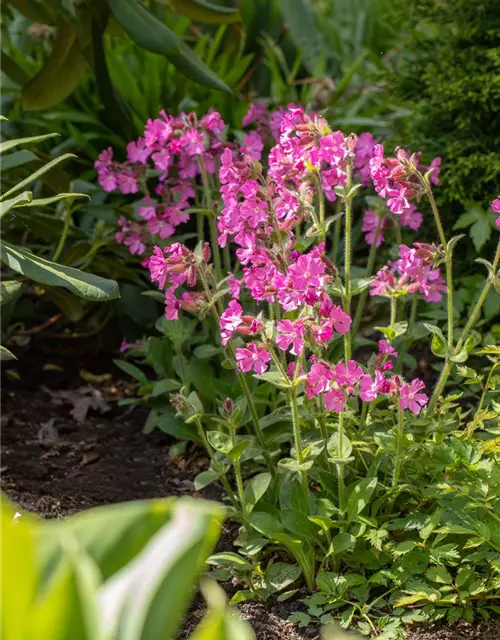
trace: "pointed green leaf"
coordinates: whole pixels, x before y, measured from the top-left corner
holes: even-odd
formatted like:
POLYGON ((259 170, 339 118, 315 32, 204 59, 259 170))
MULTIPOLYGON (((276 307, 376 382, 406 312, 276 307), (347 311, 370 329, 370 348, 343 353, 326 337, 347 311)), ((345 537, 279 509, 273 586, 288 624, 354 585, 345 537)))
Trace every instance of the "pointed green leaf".
POLYGON ((377 478, 366 478, 355 483, 350 492, 347 502, 348 519, 351 521, 356 516, 362 512, 364 508, 368 505, 378 483, 377 478))
POLYGON ((88 194, 78 193, 61 193, 51 197, 39 199, 35 199, 25 204, 15 206, 32 207, 42 207, 62 200, 78 198, 82 197, 90 200, 91 198, 88 194))
POLYGON ((202 0, 174 0, 174 5, 178 12, 184 15, 193 21, 208 24, 227 24, 241 21, 241 17, 238 10, 234 8, 215 5, 209 3, 202 0))
POLYGON ((0 202, 0 219, 4 217, 11 209, 17 206, 21 206, 31 202, 33 196, 32 192, 28 191, 24 191, 13 198, 0 202))
POLYGON ((195 81, 212 88, 229 92, 229 87, 217 77, 215 73, 204 64, 201 60, 178 36, 152 15, 149 11, 134 0, 108 0, 108 4, 116 20, 137 44, 143 48, 156 54, 163 55, 183 74, 195 81))
POLYGON ((76 295, 87 300, 98 301, 107 301, 120 297, 117 282, 91 274, 86 273, 77 269, 57 264, 34 255, 23 249, 4 241, 0 249, 0 257, 11 269, 39 283, 51 286, 61 286, 69 290, 76 295))
POLYGON ((0 154, 4 153, 12 148, 33 143, 41 142, 47 139, 61 136, 57 133, 50 133, 44 135, 8 140, 0 143, 0 154))
POLYGON ((258 474, 249 480, 246 485, 244 491, 247 502, 252 506, 256 505, 266 492, 270 485, 271 481, 271 474, 266 472, 258 474))
POLYGON ((17 184, 8 191, 4 193, 1 199, 3 200, 10 195, 19 191, 25 187, 31 184, 56 166, 68 159, 77 157, 74 154, 68 153, 54 159, 48 163, 17 184))
POLYGON ((12 352, 2 345, 0 345, 0 361, 18 360, 17 359, 17 358, 12 352))
POLYGON ((0 305, 6 304, 17 296, 24 283, 14 280, 0 282, 0 305))

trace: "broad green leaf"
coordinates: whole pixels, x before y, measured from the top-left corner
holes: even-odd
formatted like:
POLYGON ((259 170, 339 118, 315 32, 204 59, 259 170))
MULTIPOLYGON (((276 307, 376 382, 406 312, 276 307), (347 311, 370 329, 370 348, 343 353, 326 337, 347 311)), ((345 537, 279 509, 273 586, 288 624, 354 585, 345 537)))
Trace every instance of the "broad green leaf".
POLYGON ((50 56, 42 70, 24 87, 22 94, 22 103, 25 110, 41 110, 50 108, 61 102, 71 94, 83 76, 88 67, 85 57, 82 51, 82 44, 79 40, 77 28, 60 19, 57 32, 50 56))
POLYGON ((4 361, 17 360, 17 358, 12 352, 2 345, 0 345, 0 361, 4 361))
POLYGON ((86 311, 82 300, 71 293, 60 287, 49 287, 46 292, 46 296, 53 301, 60 310, 69 318, 74 322, 80 321, 86 311))
POLYGON ((219 536, 224 512, 216 504, 182 498, 172 506, 172 517, 168 524, 154 535, 140 553, 117 574, 108 579, 100 590, 99 599, 102 618, 107 636, 127 640, 135 640, 143 638, 150 640, 162 640, 173 637, 194 593, 193 587, 203 570, 207 559, 219 536))
POLYGON ((212 88, 229 92, 229 87, 217 77, 215 73, 205 65, 202 61, 180 38, 152 15, 149 11, 134 0, 108 0, 108 4, 116 20, 137 44, 147 50, 160 55, 164 55, 175 67, 180 72, 195 81, 212 88))
POLYGON ((195 348, 193 354, 196 358, 201 359, 205 359, 210 358, 215 355, 221 354, 221 349, 213 345, 206 344, 208 345, 201 345, 195 348))
POLYGON ((293 583, 301 575, 301 570, 298 565, 281 562, 277 562, 272 564, 266 572, 266 579, 275 591, 281 591, 293 583))
POLYGON ((266 492, 270 485, 271 481, 271 474, 267 472, 258 474, 249 480, 246 485, 244 491, 247 502, 252 506, 256 505, 266 492))
POLYGON ((223 590, 212 580, 205 579, 202 583, 201 588, 203 594, 208 604, 208 612, 202 622, 190 637, 190 640, 255 640, 255 636, 250 625, 242 620, 241 620, 236 611, 227 606, 227 598, 223 590))
POLYGON ((206 435, 210 444, 215 450, 227 455, 231 450, 233 446, 232 443, 232 439, 230 435, 220 431, 208 431, 206 435))
POLYGON ((232 448, 228 454, 228 456, 233 462, 237 462, 241 457, 247 448, 251 445, 251 441, 247 439, 244 439, 237 444, 232 448))
POLYGON ((9 196, 23 189, 34 182, 46 173, 61 163, 70 158, 76 158, 74 154, 68 153, 54 159, 46 164, 26 178, 17 184, 1 196, 2 201, 9 196))
POLYGON ((208 470, 200 473, 195 477, 194 482, 194 486, 197 491, 202 489, 210 484, 214 482, 219 479, 219 474, 212 470, 208 470))
POLYGON ((188 17, 190 20, 207 24, 227 24, 241 21, 241 17, 238 10, 234 8, 215 5, 209 3, 202 0, 174 0, 174 6, 178 12, 188 17))
POLYGON ((80 547, 89 555, 99 568, 105 581, 130 562, 147 544, 151 537, 171 519, 175 501, 170 498, 152 500, 136 501, 93 508, 69 517, 63 521, 44 521, 40 533, 41 576, 44 582, 50 579, 62 560, 63 552, 60 541, 69 536, 76 538, 80 547))
POLYGON ((6 304, 16 297, 20 290, 22 289, 23 283, 15 280, 9 280, 0 282, 0 305, 6 304))
POLYGON ((151 393, 151 397, 157 397, 166 394, 178 389, 181 385, 180 381, 169 379, 164 379, 154 383, 151 393))
POLYGON ((279 520, 266 512, 254 512, 251 516, 250 521, 253 527, 260 533, 272 539, 278 533, 284 532, 283 526, 279 520))
POLYGON ((378 483, 377 478, 365 478, 355 483, 350 492, 347 502, 347 508, 348 518, 350 521, 356 516, 361 513, 368 504, 378 483))
POLYGON ((139 381, 143 385, 147 385, 148 381, 147 377, 141 369, 135 365, 127 361, 115 359, 113 361, 116 366, 129 375, 139 381))
POLYGON ((104 278, 46 260, 3 240, 0 252, 1 259, 13 270, 39 283, 51 286, 60 286, 66 288, 76 295, 87 300, 96 301, 108 301, 119 297, 118 285, 115 281, 104 278))
POLYGON ((357 540, 351 534, 345 533, 339 533, 333 538, 331 547, 333 555, 341 553, 355 546, 357 540))
POLYGON ((2 559, 1 568, 1 603, 2 607, 1 626, 1 635, 3 640, 16 640, 28 638, 27 633, 27 624, 30 618, 31 610, 37 589, 35 536, 36 520, 29 515, 23 515, 17 520, 13 521, 15 510, 2 495, 1 510, 1 555, 2 559))
POLYGON ((448 570, 443 566, 434 566, 427 569, 425 573, 426 577, 430 580, 442 584, 451 584, 453 581, 452 577, 448 570))
POLYGON ((279 0, 279 4, 282 16, 288 28, 293 41, 299 50, 305 65, 310 74, 316 74, 319 70, 320 64, 324 59, 327 48, 323 39, 322 33, 316 25, 313 7, 310 0, 279 0))
POLYGON ((34 638, 38 640, 64 640, 71 638, 77 640, 86 640, 92 638, 99 640, 105 640, 100 621, 98 601, 98 590, 100 586, 101 577, 95 564, 90 557, 79 545, 75 537, 67 533, 60 537, 59 541, 62 551, 61 563, 50 581, 43 590, 34 608, 32 620, 34 638))
POLYGON ((50 133, 44 135, 15 139, 11 140, 7 140, 0 143, 0 154, 2 154, 14 147, 19 146, 35 143, 41 142, 47 139, 61 136, 57 133, 50 133))
POLYGON ((302 512, 296 509, 285 509, 281 511, 281 520, 283 525, 294 535, 300 538, 304 537, 316 542, 318 535, 318 526, 311 522, 307 516, 302 512))
POLYGON ((30 77, 22 67, 11 57, 3 49, 2 54, 2 73, 4 74, 11 80, 17 84, 22 87, 28 83, 30 79, 30 77))
POLYGON ((482 208, 477 205, 473 205, 468 211, 460 216, 452 229, 461 229, 469 227, 469 234, 472 239, 476 251, 479 253, 491 236, 493 225, 493 218, 489 212, 485 212, 482 208))
POLYGON ((446 357, 449 353, 447 342, 440 328, 433 324, 423 323, 424 327, 433 334, 431 345, 431 350, 433 354, 439 357, 446 357))
POLYGON ((27 204, 32 200, 33 196, 32 192, 28 191, 24 191, 13 198, 0 202, 0 219, 4 217, 11 209, 17 206, 21 206, 27 204))
POLYGON ((327 448, 328 454, 331 460, 337 463, 344 463, 348 462, 351 458, 352 448, 351 442, 347 436, 343 435, 342 442, 342 448, 339 452, 339 437, 338 433, 334 433, 329 439, 327 444, 327 448))
POLYGON ((254 374, 255 378, 263 381, 273 385, 280 388, 289 388, 290 384, 289 380, 285 380, 281 374, 277 371, 268 371, 261 374, 254 374))

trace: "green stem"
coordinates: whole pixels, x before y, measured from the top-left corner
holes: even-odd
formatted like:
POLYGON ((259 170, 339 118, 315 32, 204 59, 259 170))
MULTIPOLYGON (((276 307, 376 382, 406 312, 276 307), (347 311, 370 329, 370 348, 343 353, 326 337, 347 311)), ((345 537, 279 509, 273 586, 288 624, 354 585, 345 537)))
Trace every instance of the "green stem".
POLYGON ((413 297, 411 306, 410 315, 407 334, 407 338, 404 343, 403 347, 400 350, 397 361, 396 365, 396 369, 400 371, 402 370, 403 360, 409 349, 411 337, 415 325, 418 303, 418 298, 416 294, 413 294, 413 297))
POLYGON ((390 298, 390 329, 394 330, 397 314, 397 298, 393 296, 393 297, 390 298))
MULTIPOLYGON (((488 273, 488 278, 469 318, 451 355, 458 354, 464 345, 471 330, 475 323, 492 284, 492 275, 488 273)), ((428 413, 432 413, 435 409, 440 396, 444 388, 453 367, 453 363, 449 356, 443 368, 441 375, 434 389, 432 397, 427 410, 428 413)), ((493 274, 495 274, 498 268, 500 260, 500 241, 499 241, 493 263, 492 268, 493 274)))
MULTIPOLYGON (((289 397, 290 395, 290 403, 292 414, 292 421, 294 438, 294 442, 296 453, 296 457, 300 466, 304 463, 304 459, 301 438, 300 423, 295 385, 290 390, 289 397)), ((308 489, 306 472, 301 470, 300 475, 302 484, 307 501, 308 499, 308 489)))
MULTIPOLYGON (((332 246, 332 253, 331 255, 333 263, 336 264, 337 262, 338 251, 339 247, 340 239, 342 224, 342 219, 339 217, 334 224, 334 230, 332 246)), ((337 202, 341 202, 339 199, 337 202)))
POLYGON ((404 420, 403 410, 399 409, 398 414, 398 427, 396 437, 396 446, 397 450, 396 455, 396 464, 393 477, 392 484, 392 489, 394 490, 398 483, 401 471, 403 459, 404 437, 404 420))
POLYGON ((319 239, 320 242, 324 242, 325 238, 325 208, 324 195, 321 182, 319 175, 315 172, 315 183, 318 191, 319 201, 319 225, 318 231, 320 232, 319 239))
MULTIPOLYGON (((352 158, 348 158, 346 164, 345 207, 345 250, 344 271, 345 275, 344 282, 345 295, 344 302, 344 312, 350 315, 351 294, 350 292, 351 286, 350 282, 351 278, 351 243, 352 221, 352 195, 350 194, 352 186, 352 158)), ((346 364, 351 356, 351 332, 349 331, 344 336, 344 342, 345 358, 346 364)))
POLYGON ((206 207, 211 211, 211 215, 209 217, 209 224, 214 264, 216 276, 219 282, 222 278, 220 252, 218 242, 218 237, 216 219, 216 213, 214 209, 211 190, 209 182, 208 176, 204 162, 201 156, 198 156, 199 163, 202 179, 206 207))
MULTIPOLYGON (((236 481, 239 499, 243 516, 246 522, 248 512, 245 495, 241 471, 241 467, 239 459, 233 461, 234 470, 236 481)), ((233 425, 230 427, 232 447, 234 448, 236 445, 236 430, 233 425)))
POLYGON ((452 251, 448 249, 447 244, 438 209, 430 186, 427 185, 426 192, 434 217, 439 236, 445 255, 445 263, 447 290, 447 305, 448 327, 448 347, 451 352, 453 346, 453 290, 452 267, 452 251))
MULTIPOLYGON (((342 518, 344 514, 344 496, 345 492, 344 471, 344 463, 337 464, 338 486, 338 491, 339 507, 340 517, 342 518)), ((343 453, 344 425, 344 412, 340 412, 339 417, 337 455, 338 459, 342 459, 343 453)))
MULTIPOLYGON (((367 278, 372 276, 375 262, 377 247, 377 243, 380 233, 383 216, 379 215, 377 221, 374 239, 370 249, 365 276, 367 278)), ((361 294, 356 311, 355 318, 353 323, 352 332, 353 336, 356 336, 360 324, 367 298, 369 293, 369 289, 365 289, 361 294)))
POLYGON ((368 415, 369 407, 369 403, 367 402, 363 402, 360 420, 358 432, 360 436, 361 435, 364 429, 368 415))
MULTIPOLYGON (((236 363, 235 350, 230 340, 227 346, 236 374, 239 383, 246 400, 250 413, 254 430, 254 434, 262 450, 263 455, 270 472, 274 476, 275 472, 272 461, 266 446, 257 411, 249 388, 246 380, 244 374, 237 369, 236 363)), ((220 317, 216 306, 212 303, 213 297, 205 275, 200 268, 200 277, 209 302, 211 305, 211 311, 218 328, 220 325, 220 317)), ((220 300, 218 303, 220 309, 220 300)))
POLYGON ((72 208, 70 204, 66 202, 65 208, 64 219, 64 223, 63 230, 56 249, 52 258, 52 261, 56 262, 60 256, 64 247, 69 231, 70 226, 72 218, 72 208))
MULTIPOLYGON (((227 477, 222 467, 216 458, 210 445, 207 438, 200 419, 196 417, 196 424, 198 433, 210 458, 215 471, 220 474, 220 480, 234 507, 238 512, 241 511, 238 501, 228 482, 227 477)), ((243 514, 245 519, 247 514, 243 514)))

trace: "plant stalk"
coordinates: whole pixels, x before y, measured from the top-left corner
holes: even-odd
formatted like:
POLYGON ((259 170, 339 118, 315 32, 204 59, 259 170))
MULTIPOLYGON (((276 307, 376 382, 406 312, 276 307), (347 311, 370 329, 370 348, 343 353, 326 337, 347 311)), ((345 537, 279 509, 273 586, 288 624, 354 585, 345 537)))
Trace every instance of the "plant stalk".
MULTIPOLYGON (((351 284, 351 244, 352 222, 352 195, 350 194, 352 186, 352 158, 348 157, 346 164, 345 207, 345 248, 344 271, 345 275, 344 282, 345 297, 344 298, 344 312, 350 315, 351 293, 350 294, 351 284)), ((344 342, 345 358, 346 364, 351 356, 351 333, 349 330, 344 336, 344 342)))

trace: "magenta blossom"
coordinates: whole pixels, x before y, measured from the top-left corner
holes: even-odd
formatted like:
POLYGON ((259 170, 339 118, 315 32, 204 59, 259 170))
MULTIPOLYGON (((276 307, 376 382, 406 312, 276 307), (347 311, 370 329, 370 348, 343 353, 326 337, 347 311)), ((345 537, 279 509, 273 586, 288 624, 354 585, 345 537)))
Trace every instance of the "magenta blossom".
MULTIPOLYGON (((500 213, 500 198, 496 198, 498 199, 493 200, 491 204, 492 211, 495 213, 500 213)), ((500 217, 498 217, 495 222, 496 226, 500 229, 500 217)))
POLYGON ((428 396, 424 393, 419 392, 426 387, 420 379, 413 379, 411 384, 405 383, 402 385, 399 391, 399 398, 398 405, 400 409, 409 409, 413 414, 418 414, 428 401, 428 396))
POLYGON ((248 372, 253 370, 260 375, 268 369, 268 363, 271 358, 271 356, 266 349, 254 343, 249 343, 246 348, 240 348, 236 349, 236 357, 238 369, 243 372, 248 372))
POLYGON ((301 320, 292 321, 288 320, 283 320, 277 323, 278 334, 275 341, 279 348, 284 351, 290 350, 293 355, 299 355, 304 350, 304 322, 301 320))

